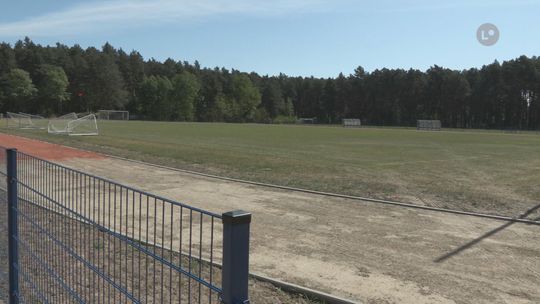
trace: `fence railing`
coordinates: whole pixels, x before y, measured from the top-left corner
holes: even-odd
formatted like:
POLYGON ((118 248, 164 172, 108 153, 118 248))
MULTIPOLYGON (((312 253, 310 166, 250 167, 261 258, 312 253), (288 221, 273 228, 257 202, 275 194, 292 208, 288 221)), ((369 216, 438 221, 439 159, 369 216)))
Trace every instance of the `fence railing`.
MULTIPOLYGON (((7 300, 9 292, 8 287, 8 233, 7 200, 5 191, 0 190, 0 303, 7 300)), ((0 147, 0 189, 7 189, 5 175, 6 177, 6 150, 0 147)))
POLYGON ((248 275, 250 214, 238 210, 220 215, 180 203, 77 170, 11 149, 0 148, 0 174, 6 177, 5 191, 7 203, 9 257, 9 303, 29 302, 54 303, 60 302, 94 303, 248 303, 248 275))

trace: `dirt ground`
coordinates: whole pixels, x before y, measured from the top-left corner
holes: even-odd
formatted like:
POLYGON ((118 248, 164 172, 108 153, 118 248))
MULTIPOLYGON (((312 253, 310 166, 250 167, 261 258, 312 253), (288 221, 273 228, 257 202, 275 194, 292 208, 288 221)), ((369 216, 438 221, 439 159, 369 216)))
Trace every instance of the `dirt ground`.
MULTIPOLYGON (((115 159, 114 158, 63 158, 55 160, 72 167, 108 178, 218 213, 242 208, 253 213, 252 231, 251 270, 257 273, 367 303, 540 303, 540 227, 522 224, 514 224, 484 219, 403 208, 266 188, 205 178, 115 159)), ((539 203, 522 212, 528 218, 539 218, 539 203)), ((24 144, 19 147, 24 151, 24 144)))
MULTIPOLYGON (((115 238, 90 226, 31 204, 19 201, 19 209, 24 214, 34 214, 34 221, 60 241, 69 246, 73 252, 85 258, 118 285, 123 286, 136 298, 148 303, 176 303, 180 302, 201 303, 219 303, 216 293, 211 293, 183 275, 181 281, 179 275, 135 250, 130 246, 116 242, 115 238), (188 299, 186 289, 192 289, 188 299)), ((23 278, 20 283, 21 296, 25 303, 41 303, 41 299, 33 289, 37 286, 50 303, 68 303, 75 302, 74 297, 59 285, 36 261, 45 262, 54 269, 69 285, 82 301, 89 303, 105 302, 126 303, 131 301, 83 264, 65 251, 51 243, 48 238, 27 222, 19 222, 19 237, 23 243, 31 245, 19 246, 19 255, 25 279, 29 275, 35 285, 31 285, 23 278), (25 247, 32 245, 32 253, 25 247)), ((249 283, 252 303, 272 304, 287 303, 317 304, 303 295, 287 293, 270 284, 251 279, 249 283)), ((7 274, 7 256, 3 253, 7 245, 6 233, 0 226, 0 274, 7 274)), ((177 254, 148 246, 147 250, 156 251, 167 260, 178 262, 181 258, 184 265, 188 265, 188 258, 177 254)), ((0 277, 0 304, 7 302, 7 278, 0 277)), ((193 261, 193 271, 197 271, 200 266, 203 273, 208 273, 210 269, 208 264, 197 263, 193 261)), ((220 272, 213 268, 214 282, 220 282, 220 272)), ((5 219, 7 208, 0 208, 0 218, 5 219)), ((5 204, 5 194, 0 190, 0 203, 5 204)))

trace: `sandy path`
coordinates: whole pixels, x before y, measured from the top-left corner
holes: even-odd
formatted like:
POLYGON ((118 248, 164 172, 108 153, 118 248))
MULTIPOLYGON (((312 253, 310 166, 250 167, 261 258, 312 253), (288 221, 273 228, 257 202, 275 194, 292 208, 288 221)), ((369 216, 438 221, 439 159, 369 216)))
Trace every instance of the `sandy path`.
POLYGON ((222 212, 241 208, 253 213, 251 270, 258 273, 368 303, 540 303, 540 227, 520 224, 507 225, 503 222, 358 202, 354 201, 278 190, 210 179, 115 159, 73 159, 61 161, 70 166, 103 176, 214 212, 222 212), (445 256, 460 247, 458 254, 445 256))

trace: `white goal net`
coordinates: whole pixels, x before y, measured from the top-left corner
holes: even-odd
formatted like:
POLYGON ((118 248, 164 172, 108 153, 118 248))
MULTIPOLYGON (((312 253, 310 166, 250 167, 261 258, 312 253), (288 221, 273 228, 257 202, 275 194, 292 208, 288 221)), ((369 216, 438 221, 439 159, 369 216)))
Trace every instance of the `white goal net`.
POLYGON ((361 127, 361 120, 359 119, 349 118, 347 119, 342 119, 342 126, 345 127, 361 127))
POLYGON ((70 121, 77 120, 78 118, 77 114, 75 113, 71 113, 58 117, 49 120, 48 127, 48 133, 55 134, 67 134, 68 132, 68 125, 70 121))
POLYGON ((440 131, 442 127, 441 121, 439 120, 418 120, 417 123, 417 129, 420 130, 440 131))
POLYGON ((130 120, 129 111, 109 110, 99 110, 97 114, 97 118, 101 120, 130 120))
POLYGON ((31 128, 40 129, 45 129, 47 128, 48 120, 42 116, 38 115, 30 114, 19 112, 19 115, 23 115, 29 117, 32 125, 31 128))
POLYGON ((85 116, 69 122, 67 128, 67 134, 71 136, 99 135, 99 133, 96 116, 94 114, 90 114, 85 116))
POLYGON ((42 116, 23 113, 17 113, 7 112, 6 114, 7 128, 34 129, 44 129, 46 124, 46 119, 42 116))
POLYGON ((80 118, 74 113, 69 113, 49 121, 48 132, 52 134, 65 134, 74 136, 91 135, 98 135, 99 133, 96 116, 94 114, 90 114, 80 118))

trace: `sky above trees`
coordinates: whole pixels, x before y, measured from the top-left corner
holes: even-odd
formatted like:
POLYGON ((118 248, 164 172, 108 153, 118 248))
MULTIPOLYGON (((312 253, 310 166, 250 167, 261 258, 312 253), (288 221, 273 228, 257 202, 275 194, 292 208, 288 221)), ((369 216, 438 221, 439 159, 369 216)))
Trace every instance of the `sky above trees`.
POLYGON ((540 47, 540 19, 536 16, 540 8, 540 1, 516 0, 441 1, 437 0, 383 1, 327 0, 138 0, 87 1, 73 0, 42 1, 20 0, 2 6, 0 13, 0 40, 12 43, 29 35, 36 43, 53 44, 59 41, 68 45, 79 44, 84 47, 93 46, 99 47, 108 41, 127 51, 138 50, 145 59, 155 58, 163 61, 169 57, 176 61, 199 61, 203 67, 221 66, 271 75, 282 73, 301 76, 336 77, 340 72, 353 75, 355 67, 362 65, 368 72, 380 68, 414 68, 425 70, 436 64, 458 70, 510 59, 525 55, 531 57, 539 54, 540 47), (501 39, 496 45, 489 47, 480 45, 476 40, 476 29, 484 22, 494 23, 501 30, 501 39))

